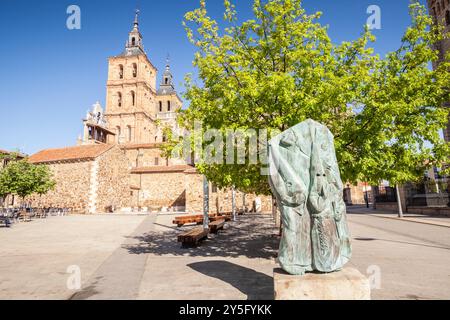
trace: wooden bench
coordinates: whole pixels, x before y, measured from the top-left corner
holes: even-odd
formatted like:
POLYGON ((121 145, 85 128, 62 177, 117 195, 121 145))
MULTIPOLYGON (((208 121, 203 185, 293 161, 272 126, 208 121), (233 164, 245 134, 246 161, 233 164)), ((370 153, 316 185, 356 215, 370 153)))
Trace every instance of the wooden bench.
MULTIPOLYGON (((178 216, 173 220, 173 224, 175 224, 179 227, 183 226, 184 224, 193 223, 202 224, 203 222, 203 215, 187 215, 183 216, 178 216)), ((210 221, 214 221, 215 218, 216 220, 216 215, 214 214, 210 214, 209 217, 210 221)))
POLYGON ((231 221, 233 216, 231 212, 227 212, 225 213, 219 213, 218 216, 219 219, 224 219, 226 221, 231 221))
POLYGON ((219 220, 219 219, 214 221, 209 224, 209 227, 211 231, 211 233, 216 233, 220 230, 224 228, 225 222, 224 218, 219 220))
POLYGON ((178 236, 178 242, 181 242, 183 247, 190 247, 198 245, 198 243, 202 240, 206 239, 208 234, 209 234, 209 228, 205 229, 202 227, 197 227, 190 230, 179 235, 178 236))
POLYGON ((31 220, 31 214, 23 210, 19 212, 17 216, 17 221, 23 220, 21 221, 25 222, 30 222, 31 220))

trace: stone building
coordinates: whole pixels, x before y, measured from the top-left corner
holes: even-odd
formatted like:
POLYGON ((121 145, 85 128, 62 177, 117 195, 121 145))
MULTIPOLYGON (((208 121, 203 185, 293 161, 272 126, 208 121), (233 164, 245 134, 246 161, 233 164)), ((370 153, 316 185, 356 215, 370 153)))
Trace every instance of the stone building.
MULTIPOLYGON (((189 159, 166 158, 162 157, 160 147, 166 140, 163 129, 168 128, 180 135, 186 133, 176 124, 177 113, 182 107, 182 102, 175 88, 168 58, 158 88, 157 84, 157 69, 149 59, 144 49, 142 35, 139 30, 138 12, 137 13, 123 53, 108 59, 108 74, 105 111, 97 101, 83 120, 83 134, 79 138, 77 147, 41 151, 30 158, 33 163, 44 163, 50 166, 57 180, 57 189, 42 199, 40 205, 67 207, 86 212, 103 212, 111 206, 123 211, 150 210, 181 210, 198 213, 203 211, 203 176, 199 174, 189 159)), ((219 210, 231 212, 231 190, 217 191, 210 183, 210 208, 212 212, 219 210)), ((240 193, 235 201, 237 209, 243 207, 245 202, 250 208, 255 195, 247 195, 247 201, 240 193)), ((271 197, 262 197, 262 210, 271 211, 271 197)))
POLYGON ((64 148, 43 150, 31 156, 28 160, 34 164, 44 164, 49 166, 56 182, 56 188, 43 196, 35 196, 31 200, 34 206, 69 208, 75 211, 86 213, 104 212, 114 208, 120 208, 128 205, 131 201, 129 175, 125 154, 116 144, 93 144, 64 148))
MULTIPOLYGON (((430 15, 433 17, 435 22, 440 24, 445 27, 445 32, 450 32, 450 0, 427 0, 430 15)), ((436 48, 439 52, 439 58, 441 62, 449 52, 450 48, 450 39, 445 39, 439 43, 436 48)), ((444 137, 447 142, 450 141, 450 114, 449 117, 449 122, 444 132, 444 137)), ((450 108, 450 102, 445 105, 450 108)), ((433 67, 437 67, 434 64, 433 67)))

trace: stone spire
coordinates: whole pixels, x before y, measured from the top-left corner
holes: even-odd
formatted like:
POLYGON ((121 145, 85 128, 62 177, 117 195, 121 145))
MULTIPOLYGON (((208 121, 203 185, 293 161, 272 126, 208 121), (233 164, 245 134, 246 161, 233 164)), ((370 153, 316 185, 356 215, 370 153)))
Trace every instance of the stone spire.
POLYGON ((135 16, 132 30, 129 34, 128 40, 126 44, 126 49, 125 47, 124 55, 132 55, 145 54, 143 45, 142 40, 143 38, 139 30, 139 21, 138 19, 140 11, 136 9, 135 14, 135 16))
POLYGON ((170 58, 168 54, 166 60, 166 65, 165 70, 163 74, 161 85, 162 86, 171 86, 173 90, 174 89, 173 82, 173 77, 170 68, 170 58))

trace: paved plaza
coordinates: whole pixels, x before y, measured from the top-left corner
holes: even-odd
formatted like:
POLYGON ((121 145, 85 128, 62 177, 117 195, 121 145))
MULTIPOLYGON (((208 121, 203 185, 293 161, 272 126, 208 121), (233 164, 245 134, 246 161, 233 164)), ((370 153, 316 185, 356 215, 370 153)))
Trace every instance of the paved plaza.
MULTIPOLYGON (((227 223, 226 229, 217 235, 210 235, 209 239, 196 248, 182 249, 176 239, 178 233, 192 226, 177 228, 171 223, 174 215, 79 215, 55 217, 17 224, 8 229, 0 227, 0 299, 227 299, 273 299, 272 269, 276 267, 277 231, 270 215, 249 214, 239 217, 239 221, 227 223), (80 267, 82 286, 80 290, 72 290, 67 287, 71 266, 80 267)), ((363 210, 351 209, 348 218, 353 240, 353 256, 350 265, 370 277, 378 288, 372 290, 372 299, 450 299, 450 228, 443 225, 434 225, 409 221, 401 221, 371 214, 363 210)))

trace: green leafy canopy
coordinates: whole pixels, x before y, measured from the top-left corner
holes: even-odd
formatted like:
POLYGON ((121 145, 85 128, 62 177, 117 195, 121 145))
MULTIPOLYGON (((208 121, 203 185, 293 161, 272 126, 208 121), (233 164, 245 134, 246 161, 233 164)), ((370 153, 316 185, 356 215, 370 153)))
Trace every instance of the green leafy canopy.
MULTIPOLYGON (((380 58, 369 45, 376 39, 367 27, 357 40, 334 44, 329 37, 327 28, 318 22, 322 13, 306 14, 301 0, 254 0, 252 19, 238 23, 235 7, 226 0, 222 26, 208 15, 206 1, 202 0, 199 8, 186 14, 184 23, 188 37, 197 49, 193 63, 202 83, 198 85, 187 75, 185 98, 191 103, 188 109, 181 111, 179 122, 186 129, 193 130, 194 120, 202 121, 203 129, 215 128, 220 130, 246 128, 282 131, 310 117, 327 126, 335 137, 335 145, 343 181, 355 182, 361 180, 376 184, 381 180, 399 183, 419 178, 428 165, 440 166, 447 160, 450 149, 438 133, 446 125, 448 110, 442 106, 449 98, 449 63, 447 58, 432 71, 430 63, 438 61, 439 57, 434 45, 447 36, 426 12, 425 7, 416 2, 410 5, 411 24, 404 33, 399 49, 380 58)), ((197 168, 220 187, 234 186, 242 190, 269 193, 267 177, 260 174, 261 164, 209 164, 199 161, 197 168)))
POLYGON ((0 196, 4 197, 9 194, 15 194, 19 196, 23 199, 35 193, 42 195, 54 188, 56 182, 52 179, 52 175, 49 168, 43 165, 35 165, 28 162, 26 158, 19 161, 11 161, 4 169, 0 171, 0 196))

